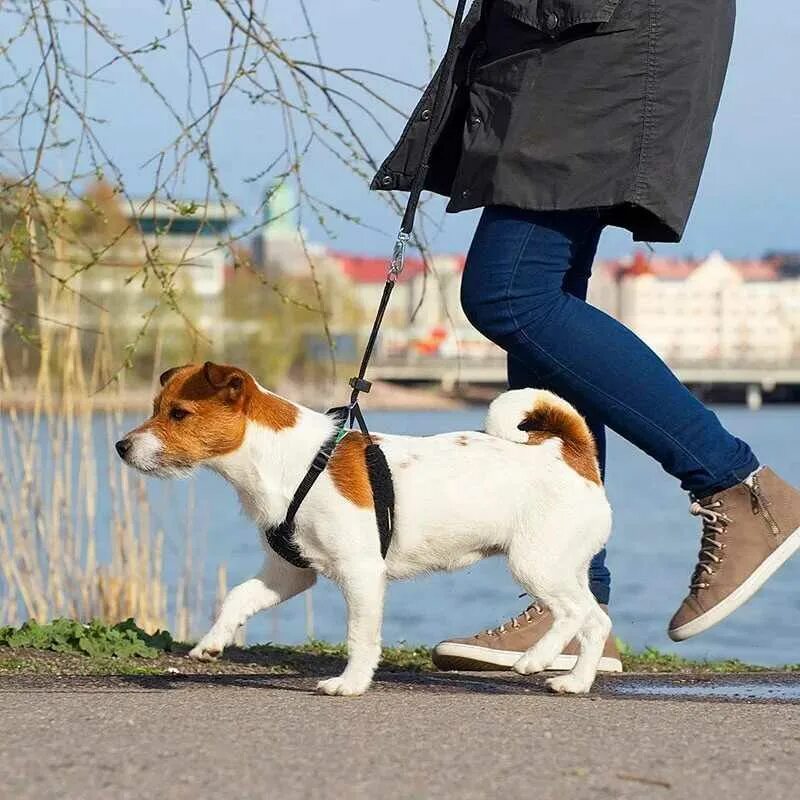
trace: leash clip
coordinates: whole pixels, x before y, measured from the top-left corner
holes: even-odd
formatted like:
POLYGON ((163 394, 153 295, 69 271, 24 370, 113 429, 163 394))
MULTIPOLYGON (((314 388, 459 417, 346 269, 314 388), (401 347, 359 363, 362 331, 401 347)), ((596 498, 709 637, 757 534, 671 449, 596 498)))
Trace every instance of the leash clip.
POLYGON ((392 282, 396 282, 404 268, 405 252, 410 239, 410 234, 401 230, 398 234, 394 247, 387 279, 392 282))

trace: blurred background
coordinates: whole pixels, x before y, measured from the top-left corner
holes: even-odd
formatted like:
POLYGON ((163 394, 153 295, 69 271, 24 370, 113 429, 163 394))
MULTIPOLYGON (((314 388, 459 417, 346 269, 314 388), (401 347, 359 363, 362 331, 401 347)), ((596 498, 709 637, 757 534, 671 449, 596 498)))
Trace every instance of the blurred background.
MULTIPOLYGON (((203 632, 224 589, 254 573, 261 561, 258 538, 226 484, 206 473, 182 483, 147 481, 118 465, 111 443, 148 412, 157 374, 171 365, 209 358, 246 367, 265 385, 318 409, 339 403, 375 312, 404 198, 368 192, 372 169, 392 146, 443 48, 450 22, 450 2, 370 0, 256 2, 140 0, 133 15, 129 2, 38 0, 0 6, 0 625, 63 616, 117 620, 133 615, 144 628, 168 627, 183 640, 203 632)), ((683 243, 635 248, 626 232, 610 229, 603 236, 589 299, 641 335, 764 461, 800 484, 800 202, 799 15, 790 0, 776 0, 768 9, 741 3, 729 75, 701 188, 683 243)), ((700 536, 679 488, 643 455, 612 435, 607 482, 616 519, 609 559, 613 574, 612 610, 618 635, 638 649, 648 644, 689 656, 736 657, 763 665, 800 662, 800 563, 790 563, 758 598, 699 641, 675 646, 666 639, 665 623, 686 590, 700 536)), ((378 384, 365 403, 373 429, 418 435, 482 427, 485 404, 505 386, 503 355, 471 328, 457 304, 461 273, 476 214, 445 215, 441 198, 426 198, 417 231, 419 238, 393 299, 371 374, 378 384)), ((492 559, 465 573, 430 577, 389 590, 386 642, 428 643, 493 625, 524 606, 502 562, 492 559)), ((247 641, 342 640, 345 614, 338 591, 323 580, 310 595, 252 620, 247 641)))

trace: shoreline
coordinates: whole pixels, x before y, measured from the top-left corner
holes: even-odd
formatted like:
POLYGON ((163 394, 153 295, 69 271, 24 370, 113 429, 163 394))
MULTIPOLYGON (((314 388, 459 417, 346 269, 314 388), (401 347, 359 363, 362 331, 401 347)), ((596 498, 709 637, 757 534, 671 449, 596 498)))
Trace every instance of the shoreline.
MULTIPOLYGON (((471 408, 486 408, 492 400, 507 389, 495 386, 465 386, 450 392, 432 385, 408 385, 375 381, 369 394, 362 395, 362 405, 365 411, 453 411, 471 408)), ((154 390, 139 388, 120 391, 112 389, 92 395, 77 392, 55 393, 49 401, 44 400, 32 386, 0 393, 0 414, 10 411, 29 413, 39 410, 46 414, 69 412, 75 414, 100 412, 139 413, 150 412, 154 390)), ((286 382, 274 389, 275 393, 301 405, 317 410, 322 410, 344 403, 350 392, 344 382, 331 388, 286 382)), ((747 408, 747 403, 717 401, 711 406, 747 408)), ((795 403, 766 403, 760 410, 767 408, 798 407, 795 403)))
MULTIPOLYGON (((31 386, 21 389, 3 393, 0 397, 0 412, 13 411, 31 413, 38 409, 45 413, 62 412, 67 409, 77 414, 88 412, 112 412, 133 413, 147 412, 151 409, 154 392, 147 387, 121 391, 111 389, 92 395, 75 392, 54 394, 54 399, 47 403, 31 386)), ((465 396, 451 395, 437 388, 404 386, 375 381, 369 395, 364 395, 362 401, 365 409, 377 411, 438 411, 459 410, 474 405, 486 405, 499 391, 473 392, 465 396)), ((316 409, 325 409, 342 402, 350 391, 344 383, 327 391, 322 388, 291 383, 284 383, 276 389, 276 393, 294 402, 316 409)))
MULTIPOLYGON (((271 642, 246 646, 229 646, 217 661, 203 662, 186 657, 193 644, 174 640, 170 632, 160 630, 150 633, 137 626, 132 619, 113 625, 95 620, 87 624, 71 619, 56 619, 46 625, 30 621, 19 627, 0 627, 0 675, 57 675, 196 674, 234 674, 243 670, 249 673, 310 675, 341 670, 346 662, 347 650, 345 644, 311 640, 301 645, 282 645, 271 642)), ((760 675, 800 675, 800 664, 787 664, 780 667, 768 667, 735 660, 693 660, 660 651, 652 647, 636 652, 618 639, 625 674, 701 676, 760 675)), ((433 663, 429 646, 383 646, 380 671, 440 675, 451 674, 437 670, 433 663)), ((512 676, 510 669, 503 673, 512 676)))

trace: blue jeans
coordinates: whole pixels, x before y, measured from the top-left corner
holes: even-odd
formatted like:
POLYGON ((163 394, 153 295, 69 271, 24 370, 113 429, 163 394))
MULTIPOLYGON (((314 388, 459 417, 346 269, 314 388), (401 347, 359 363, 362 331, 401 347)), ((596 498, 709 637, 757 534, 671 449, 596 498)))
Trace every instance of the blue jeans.
MULTIPOLYGON (((502 207, 485 208, 469 251, 462 284, 461 303, 470 323, 508 353, 508 375, 511 388, 533 387, 550 389, 573 403, 586 418, 597 441, 603 475, 605 467, 605 425, 657 460, 690 493, 701 498, 739 483, 759 466, 749 446, 728 432, 713 413, 694 397, 647 345, 621 323, 585 302, 592 264, 604 223, 598 210, 534 212, 502 207)), ((593 560, 590 571, 592 589, 599 602, 609 602, 610 576, 603 551, 593 560)))

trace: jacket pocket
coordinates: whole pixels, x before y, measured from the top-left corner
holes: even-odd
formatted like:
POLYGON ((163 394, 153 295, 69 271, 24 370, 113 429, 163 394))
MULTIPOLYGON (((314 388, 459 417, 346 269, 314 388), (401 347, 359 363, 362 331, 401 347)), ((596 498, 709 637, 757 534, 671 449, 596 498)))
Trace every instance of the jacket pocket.
POLYGON ((541 50, 537 48, 512 54, 495 60, 479 64, 472 70, 470 84, 482 84, 491 86, 496 89, 513 93, 518 92, 525 83, 527 73, 532 69, 537 70, 541 63, 541 50))
POLYGON ((533 27, 554 38, 568 32, 571 28, 581 25, 594 25, 609 22, 621 0, 499 0, 503 11, 509 16, 533 27))

